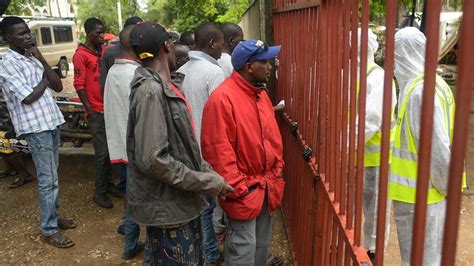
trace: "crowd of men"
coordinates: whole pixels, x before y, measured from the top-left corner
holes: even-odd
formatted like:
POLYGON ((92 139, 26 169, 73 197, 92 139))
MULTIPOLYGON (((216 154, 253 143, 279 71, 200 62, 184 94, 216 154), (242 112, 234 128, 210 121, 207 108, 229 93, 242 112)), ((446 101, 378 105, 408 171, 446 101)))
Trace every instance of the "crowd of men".
MULTIPOLYGON (((124 197, 124 222, 117 230, 125 235, 123 259, 131 259, 144 249, 144 264, 149 265, 232 265, 266 265, 269 257, 269 245, 272 227, 272 215, 281 204, 285 183, 282 177, 283 162, 283 146, 272 103, 266 91, 272 68, 272 62, 279 54, 281 46, 268 46, 260 40, 244 40, 242 28, 229 22, 219 26, 213 23, 204 23, 191 32, 183 33, 178 41, 159 24, 131 16, 120 33, 120 42, 106 49, 102 44, 105 26, 99 19, 89 18, 85 22, 86 41, 79 45, 74 56, 74 86, 82 102, 93 137, 96 175, 93 201, 102 208, 114 208, 109 196, 124 197), (140 225, 147 227, 145 244, 140 241, 140 225), (117 185, 111 179, 112 166, 121 178, 117 185), (218 248, 224 240, 224 255, 218 248)), ((3 37, 10 45, 0 64, 0 78, 4 95, 16 134, 26 138, 37 172, 41 220, 40 229, 42 241, 60 248, 71 248, 75 243, 58 229, 75 229, 75 221, 59 217, 58 154, 60 127, 64 120, 52 96, 51 89, 59 93, 63 89, 61 81, 33 43, 28 25, 20 17, 5 17, 2 22, 3 37)), ((393 92, 391 137, 393 148, 389 195, 392 199, 403 264, 409 264, 415 196, 424 57, 426 38, 416 28, 405 28, 396 33, 395 73, 400 89, 397 106, 395 86, 393 92)), ((450 89, 444 81, 437 78, 430 187, 425 260, 426 265, 439 265, 454 109, 454 100, 450 89)), ((369 31, 367 82, 366 140, 364 164, 364 244, 371 258, 375 257, 375 228, 381 136, 383 83, 384 69, 374 63, 374 53, 379 49, 375 35, 369 31)))
MULTIPOLYGON (((102 208, 114 208, 109 195, 125 198, 124 224, 117 230, 125 235, 124 259, 132 259, 145 247, 144 263, 150 265, 217 265, 225 261, 219 246, 225 237, 225 260, 229 265, 266 265, 269 255, 269 242, 271 234, 271 216, 281 203, 285 183, 280 175, 284 165, 282 157, 283 147, 272 104, 265 87, 272 69, 271 62, 279 54, 280 46, 270 47, 258 40, 243 41, 242 29, 235 24, 227 23, 220 26, 213 23, 203 23, 193 32, 183 33, 178 41, 160 25, 131 16, 120 33, 120 43, 106 48, 102 45, 105 25, 96 18, 87 19, 84 24, 86 39, 77 49, 73 59, 74 69, 74 86, 84 107, 95 151, 96 180, 93 201, 102 208), (140 225, 146 226, 146 244, 140 241, 140 225), (112 166, 120 177, 117 185, 111 179, 112 166)), ((59 230, 77 227, 73 220, 59 218, 58 188, 58 166, 59 126, 65 122, 49 90, 62 91, 61 81, 48 64, 32 41, 30 31, 26 23, 19 17, 6 17, 2 22, 3 33, 10 47, 1 64, 2 86, 8 109, 17 135, 25 136, 36 167, 39 184, 41 222, 40 229, 42 241, 60 248, 71 248, 75 243, 59 230)))

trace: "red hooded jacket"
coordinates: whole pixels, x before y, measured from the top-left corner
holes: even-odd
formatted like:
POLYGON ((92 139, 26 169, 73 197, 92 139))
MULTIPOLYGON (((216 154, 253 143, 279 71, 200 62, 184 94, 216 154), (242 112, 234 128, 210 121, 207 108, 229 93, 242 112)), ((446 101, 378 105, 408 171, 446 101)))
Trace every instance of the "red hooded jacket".
POLYGON ((210 163, 216 172, 223 176, 235 190, 224 199, 219 199, 219 203, 230 218, 237 220, 251 220, 258 216, 263 205, 266 189, 268 196, 268 206, 270 215, 281 205, 285 183, 283 179, 279 177, 284 165, 282 140, 276 120, 272 104, 265 90, 252 86, 236 71, 220 85, 211 95, 204 108, 203 115, 201 137, 201 146, 204 159, 210 163))
POLYGON ((79 44, 78 48, 77 48, 73 58, 74 70, 74 82, 73 84, 77 91, 84 90, 86 91, 88 100, 94 112, 103 112, 103 98, 101 94, 100 87, 100 64, 101 56, 105 50, 105 46, 101 46, 101 54, 98 54, 88 48, 84 44, 79 44))

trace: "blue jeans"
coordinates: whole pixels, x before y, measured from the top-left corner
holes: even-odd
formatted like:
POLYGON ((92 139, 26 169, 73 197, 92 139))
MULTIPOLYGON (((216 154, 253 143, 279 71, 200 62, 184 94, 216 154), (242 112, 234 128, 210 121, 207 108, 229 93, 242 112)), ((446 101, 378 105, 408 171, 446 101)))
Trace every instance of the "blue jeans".
POLYGON ((205 258, 207 263, 216 263, 220 259, 221 255, 218 249, 219 245, 219 242, 215 233, 213 223, 213 211, 216 206, 216 197, 209 197, 207 196, 203 198, 210 205, 201 213, 201 225, 203 240, 203 247, 205 258))
POLYGON ((203 265, 204 261, 201 250, 202 246, 201 235, 200 218, 196 218, 196 219, 186 224, 175 227, 163 228, 152 226, 147 226, 147 234, 144 263, 145 266, 152 265, 159 265, 176 266, 180 265, 193 266, 203 265))
MULTIPOLYGON (((131 255, 135 253, 139 247, 140 226, 131 219, 128 215, 127 206, 125 202, 125 216, 124 223, 125 227, 124 248, 124 255, 131 255)), ((117 163, 112 165, 116 169, 121 181, 121 183, 123 179, 126 187, 127 173, 127 165, 123 163, 117 163)))
POLYGON ((39 194, 40 214, 40 231, 43 236, 49 236, 59 231, 57 222, 59 205, 59 190, 57 169, 59 164, 59 152, 60 132, 58 128, 55 129, 38 133, 25 134, 37 173, 39 194))

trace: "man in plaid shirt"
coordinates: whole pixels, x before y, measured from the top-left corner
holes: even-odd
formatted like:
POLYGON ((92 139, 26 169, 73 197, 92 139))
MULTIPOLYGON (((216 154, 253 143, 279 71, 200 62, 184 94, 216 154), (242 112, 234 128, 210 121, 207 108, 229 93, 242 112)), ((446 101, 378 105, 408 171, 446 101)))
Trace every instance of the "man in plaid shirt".
POLYGON ((72 247, 74 243, 67 237, 60 233, 58 229, 73 229, 76 225, 72 220, 59 218, 58 213, 59 202, 58 197, 59 188, 57 171, 58 165, 58 153, 60 133, 58 126, 64 123, 64 119, 52 96, 50 88, 57 92, 62 91, 63 87, 60 79, 48 64, 32 40, 30 30, 23 19, 14 16, 4 18, 1 24, 4 39, 8 42, 9 48, 0 62, 0 81, 9 112, 17 135, 23 135, 27 140, 38 176, 40 214, 41 222, 40 226, 41 238, 44 242, 60 248, 72 247))

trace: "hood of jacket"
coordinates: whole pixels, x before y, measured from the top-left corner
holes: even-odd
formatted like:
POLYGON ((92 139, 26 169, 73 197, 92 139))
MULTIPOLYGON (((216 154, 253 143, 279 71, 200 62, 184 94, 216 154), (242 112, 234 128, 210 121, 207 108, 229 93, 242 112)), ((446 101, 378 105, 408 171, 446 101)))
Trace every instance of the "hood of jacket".
POLYGON ((416 77, 424 72, 426 40, 426 36, 416 28, 412 27, 408 27, 400 30, 395 34, 394 69, 394 73, 400 88, 400 95, 404 95, 406 91, 416 77))

